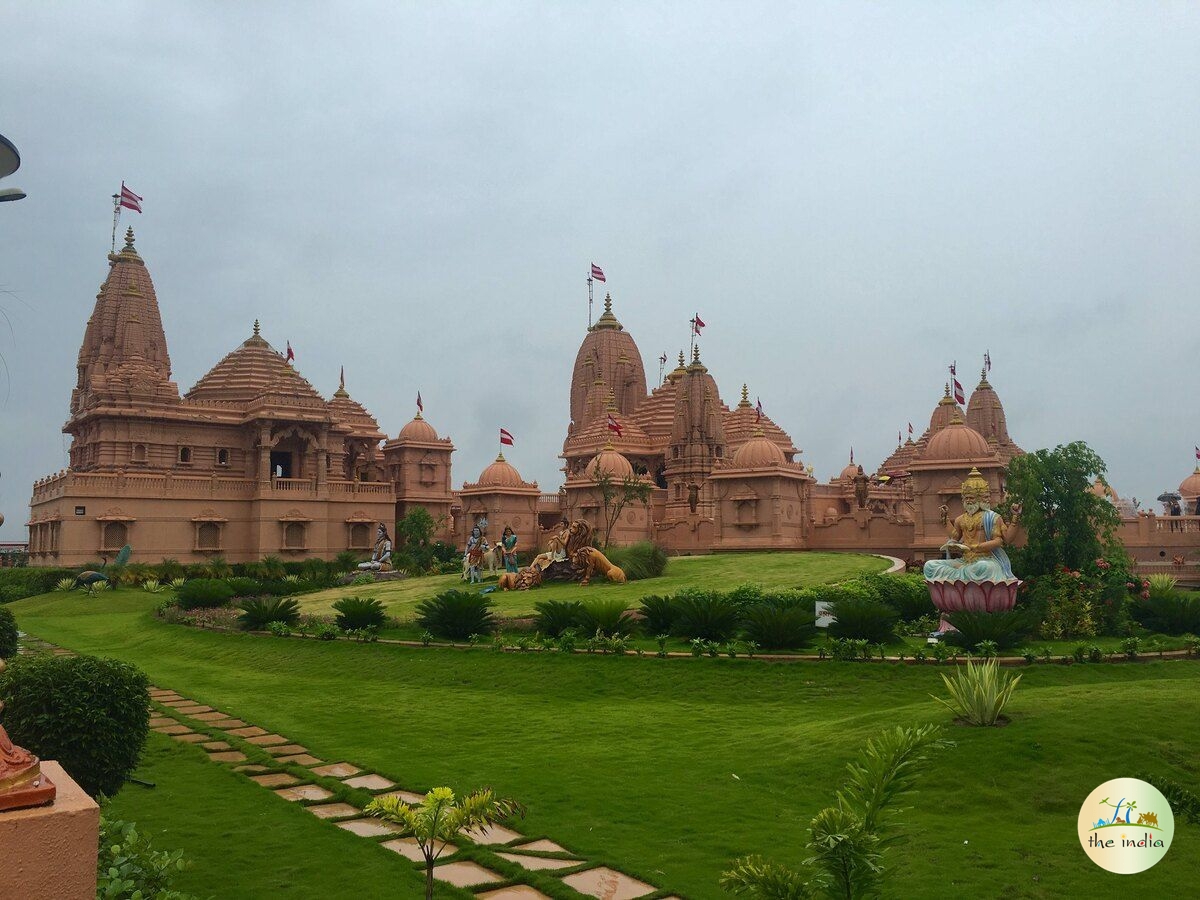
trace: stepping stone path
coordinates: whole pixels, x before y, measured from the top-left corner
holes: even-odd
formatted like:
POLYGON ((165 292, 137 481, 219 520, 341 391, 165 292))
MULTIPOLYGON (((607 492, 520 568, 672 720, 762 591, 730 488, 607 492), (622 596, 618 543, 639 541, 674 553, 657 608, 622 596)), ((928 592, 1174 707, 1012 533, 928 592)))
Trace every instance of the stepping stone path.
MULTIPOLYGON (((363 817, 362 807, 336 799, 334 792, 318 784, 307 783, 302 767, 313 777, 338 780, 348 788, 372 793, 375 797, 395 797, 411 805, 422 803, 425 795, 397 788, 393 780, 345 761, 326 764, 308 753, 307 748, 284 736, 246 722, 167 689, 151 686, 147 692, 152 703, 150 729, 203 750, 211 761, 226 764, 285 801, 298 804, 313 815, 349 833, 377 843, 399 857, 423 867, 424 859, 414 838, 394 836, 400 827, 374 817, 363 817), (269 762, 291 766, 289 773, 269 765, 248 762, 245 750, 275 757, 269 762)), ((496 824, 486 830, 464 831, 462 836, 494 853, 499 860, 552 877, 559 871, 590 865, 556 842, 544 838, 531 841, 510 828, 496 824)), ((504 884, 512 879, 472 860, 453 860, 459 848, 451 843, 445 848, 434 870, 434 878, 461 888, 501 886, 475 892, 483 900, 550 900, 546 894, 526 884, 504 884)), ((607 866, 595 866, 561 876, 561 883, 583 896, 606 900, 633 900, 658 892, 655 887, 607 866)), ((52 652, 63 656, 75 654, 26 634, 17 651, 22 654, 52 652)))

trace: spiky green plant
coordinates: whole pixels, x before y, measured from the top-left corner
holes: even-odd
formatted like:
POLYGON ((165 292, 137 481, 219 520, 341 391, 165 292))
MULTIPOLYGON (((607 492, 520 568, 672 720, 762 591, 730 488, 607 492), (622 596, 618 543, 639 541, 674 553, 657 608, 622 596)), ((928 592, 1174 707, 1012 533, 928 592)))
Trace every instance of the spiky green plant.
POLYGON ((968 661, 967 665, 957 670, 952 677, 943 673, 942 678, 950 694, 950 700, 934 697, 967 723, 977 726, 994 726, 1023 675, 1002 673, 996 660, 990 660, 983 663, 973 663, 968 661))
POLYGON ((1152 599, 1161 599, 1170 598, 1173 594, 1177 585, 1177 580, 1173 575, 1162 573, 1149 575, 1148 581, 1149 585, 1148 591, 1152 599))
POLYGON ((166 588, 155 578, 151 578, 146 580, 142 583, 142 587, 146 592, 155 593, 155 594, 163 592, 166 588))
POLYGON ((763 900, 806 900, 817 897, 860 898, 880 896, 885 869, 883 863, 888 846, 895 842, 898 810, 892 806, 896 800, 913 792, 915 779, 928 761, 927 751, 952 746, 940 737, 940 729, 932 725, 892 729, 869 741, 855 761, 847 765, 848 779, 837 795, 837 803, 818 812, 810 822, 810 839, 806 846, 814 854, 804 860, 799 872, 754 856, 736 860, 733 869, 722 874, 721 885, 731 893, 748 895, 763 900))
POLYGON ((75 580, 71 577, 63 577, 56 582, 54 589, 55 591, 62 592, 70 591, 74 586, 75 580))
POLYGON ((514 800, 496 798, 490 789, 481 789, 457 799, 449 787, 439 787, 430 791, 419 806, 410 806, 398 797, 380 797, 371 801, 364 810, 369 814, 400 826, 400 836, 411 835, 417 842, 426 863, 426 899, 432 900, 434 888, 434 864, 449 843, 463 831, 478 830, 484 833, 491 826, 513 815, 524 815, 524 809, 514 800))
POLYGON ((176 590, 180 588, 186 583, 186 579, 182 577, 173 578, 170 582, 170 587, 176 590))

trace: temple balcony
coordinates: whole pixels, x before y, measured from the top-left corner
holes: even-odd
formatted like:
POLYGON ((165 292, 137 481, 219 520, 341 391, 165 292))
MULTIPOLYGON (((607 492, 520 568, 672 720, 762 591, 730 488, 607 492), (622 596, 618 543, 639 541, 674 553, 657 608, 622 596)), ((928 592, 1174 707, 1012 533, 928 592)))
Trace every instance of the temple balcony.
POLYGON ((386 482, 355 482, 344 480, 329 480, 320 488, 312 479, 274 478, 268 485, 251 479, 211 475, 193 475, 137 473, 89 473, 64 471, 35 483, 31 503, 38 504, 62 497, 131 498, 151 499, 172 498, 264 499, 276 496, 309 499, 351 500, 362 497, 393 500, 393 486, 386 482))

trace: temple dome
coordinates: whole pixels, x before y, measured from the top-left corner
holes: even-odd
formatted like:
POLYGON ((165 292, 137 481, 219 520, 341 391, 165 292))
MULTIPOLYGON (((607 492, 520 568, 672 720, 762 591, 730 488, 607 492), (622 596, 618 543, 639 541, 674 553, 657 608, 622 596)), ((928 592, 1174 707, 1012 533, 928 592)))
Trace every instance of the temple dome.
POLYGON ((584 424, 587 414, 588 395, 596 380, 600 379, 613 390, 619 412, 630 416, 647 396, 647 384, 641 354, 632 336, 626 331, 613 313, 611 296, 605 296, 604 312, 585 336, 575 359, 570 392, 570 417, 577 427, 584 424))
POLYGON ((601 451, 587 467, 588 476, 595 477, 600 473, 607 474, 611 479, 622 480, 634 476, 633 467, 624 456, 613 448, 611 444, 601 451))
POLYGON ((1200 496, 1200 465, 1198 465, 1193 472, 1179 484, 1179 492, 1185 499, 1194 499, 1200 496))
POLYGON ((419 411, 414 418, 403 426, 397 436, 397 440, 419 442, 433 442, 439 440, 436 430, 423 417, 419 411))
POLYGON ((783 452, 775 442, 764 436, 760 428, 757 434, 739 448, 733 456, 733 466, 737 468, 766 468, 785 465, 786 459, 783 452))
POLYGON ((956 417, 952 422, 934 434, 920 458, 920 462, 925 463, 947 461, 990 459, 994 457, 994 452, 982 435, 956 417))
POLYGON ((325 402, 308 381, 301 376, 287 361, 284 355, 275 350, 259 333, 259 325, 256 320, 252 335, 241 345, 222 359, 185 394, 188 400, 204 400, 246 404, 267 393, 277 393, 318 403, 324 407, 325 402))
POLYGON ((838 479, 843 480, 852 480, 858 475, 858 465, 852 462, 850 462, 839 474, 838 479))
POLYGON ((482 471, 477 483, 477 487, 524 487, 525 483, 515 468, 505 460, 503 453, 500 453, 495 460, 482 471))

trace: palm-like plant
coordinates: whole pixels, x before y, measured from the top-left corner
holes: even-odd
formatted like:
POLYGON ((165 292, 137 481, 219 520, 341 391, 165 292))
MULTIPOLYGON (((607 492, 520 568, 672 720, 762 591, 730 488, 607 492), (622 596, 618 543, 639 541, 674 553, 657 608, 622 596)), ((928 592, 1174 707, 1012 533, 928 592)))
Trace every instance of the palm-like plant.
POLYGON ((399 797, 382 797, 372 800, 364 810, 369 814, 401 826, 401 835, 412 835, 416 840, 426 862, 426 899, 432 900, 434 887, 434 865, 448 843, 463 831, 477 828, 484 831, 492 825, 515 814, 524 815, 524 809, 514 800, 496 798, 490 789, 481 789, 457 799, 449 787, 439 787, 430 791, 419 806, 409 806, 399 797))
POLYGON ((810 824, 810 839, 806 848, 812 852, 799 871, 752 856, 735 861, 734 868, 722 874, 721 885, 731 893, 744 894, 764 900, 806 900, 817 897, 856 898, 878 896, 884 870, 882 862, 885 849, 895 840, 896 810, 888 810, 895 800, 912 792, 915 779, 927 761, 927 750, 950 746, 935 725, 893 729, 868 742, 855 761, 847 765, 848 780, 837 795, 837 803, 818 812, 810 824))
POLYGON ((950 700, 934 697, 939 702, 946 706, 971 725, 982 726, 995 725, 1002 711, 1010 699, 1022 676, 1002 673, 995 659, 979 664, 970 663, 956 672, 952 679, 943 673, 942 677, 950 694, 950 700))

